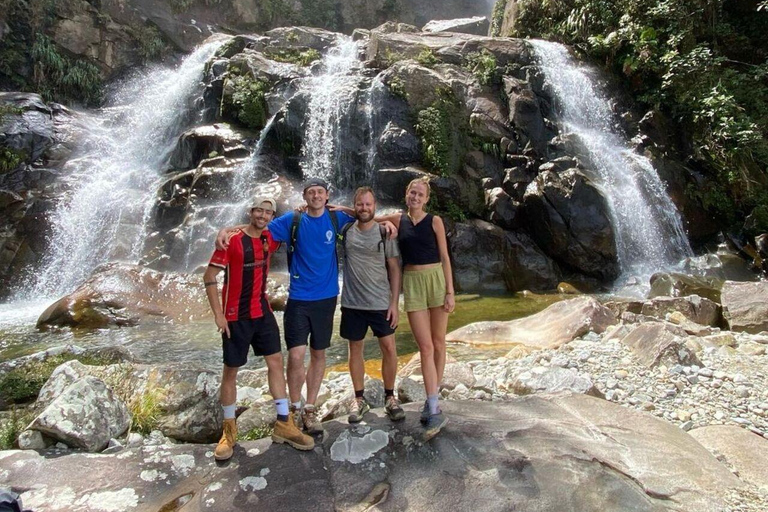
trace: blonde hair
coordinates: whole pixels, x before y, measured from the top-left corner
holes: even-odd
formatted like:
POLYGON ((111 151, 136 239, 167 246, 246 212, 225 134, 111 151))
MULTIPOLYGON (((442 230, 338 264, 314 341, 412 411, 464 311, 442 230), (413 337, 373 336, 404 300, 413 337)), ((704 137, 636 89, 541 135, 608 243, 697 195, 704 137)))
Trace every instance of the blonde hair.
POLYGON ((371 194, 374 200, 374 202, 376 201, 376 197, 374 192, 372 188, 368 186, 362 186, 358 188, 357 188, 354 195, 353 200, 356 204, 356 202, 360 196, 369 193, 371 194))
POLYGON ((408 185, 405 192, 406 196, 410 190, 414 185, 421 184, 425 185, 426 191, 426 197, 429 198, 431 193, 430 184, 430 178, 427 176, 423 176, 412 180, 408 185))

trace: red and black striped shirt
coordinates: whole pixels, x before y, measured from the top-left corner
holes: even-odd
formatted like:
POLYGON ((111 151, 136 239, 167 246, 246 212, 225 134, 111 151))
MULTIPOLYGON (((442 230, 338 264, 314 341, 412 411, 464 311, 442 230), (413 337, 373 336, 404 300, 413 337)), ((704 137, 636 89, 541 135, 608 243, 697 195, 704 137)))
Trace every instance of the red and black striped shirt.
POLYGON ((227 250, 216 250, 211 258, 209 265, 225 269, 225 277, 222 295, 222 305, 227 321, 261 318, 265 311, 271 310, 266 295, 266 284, 271 254, 277 250, 280 244, 274 241, 270 232, 264 229, 260 238, 252 238, 242 231, 232 236, 227 250))

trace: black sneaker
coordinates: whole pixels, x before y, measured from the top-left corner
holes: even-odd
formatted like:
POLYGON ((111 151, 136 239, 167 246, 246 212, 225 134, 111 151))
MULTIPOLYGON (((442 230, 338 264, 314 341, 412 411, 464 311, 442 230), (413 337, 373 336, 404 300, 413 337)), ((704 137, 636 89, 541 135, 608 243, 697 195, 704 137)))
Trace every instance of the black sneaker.
POLYGON ((430 415, 430 410, 428 401, 425 401, 422 411, 421 410, 420 422, 422 425, 426 425, 428 421, 431 414, 430 415))
POLYGON ((430 415, 425 425, 424 442, 428 441, 439 433, 444 426, 448 423, 448 419, 445 416, 441 410, 438 414, 430 415))
POLYGON ((399 400, 393 396, 389 396, 386 400, 385 409, 386 413, 391 421, 399 421, 405 419, 405 414, 402 408, 401 408, 399 400))

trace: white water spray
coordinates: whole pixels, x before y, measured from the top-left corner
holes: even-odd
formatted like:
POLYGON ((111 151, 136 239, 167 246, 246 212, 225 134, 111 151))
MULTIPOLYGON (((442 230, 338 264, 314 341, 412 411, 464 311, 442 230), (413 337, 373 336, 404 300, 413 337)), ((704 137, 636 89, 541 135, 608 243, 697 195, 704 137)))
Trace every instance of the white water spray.
POLYGON ((118 259, 136 261, 141 253, 146 226, 161 174, 178 137, 190 119, 193 109, 189 102, 200 88, 204 64, 225 40, 220 38, 202 45, 174 69, 151 69, 129 80, 116 91, 110 104, 93 115, 84 116, 88 129, 71 159, 66 164, 64 181, 69 190, 60 201, 51 217, 52 229, 48 252, 35 279, 31 296, 58 296, 67 293, 80 283, 100 264, 118 259))
POLYGON ((616 239, 618 259, 623 277, 646 276, 663 269, 671 267, 685 257, 693 254, 684 231, 679 213, 667 194, 664 184, 647 158, 633 152, 616 126, 616 122, 607 99, 587 71, 571 58, 566 47, 557 43, 531 40, 545 78, 545 86, 551 93, 565 132, 576 135, 588 152, 590 177, 607 201, 616 239))

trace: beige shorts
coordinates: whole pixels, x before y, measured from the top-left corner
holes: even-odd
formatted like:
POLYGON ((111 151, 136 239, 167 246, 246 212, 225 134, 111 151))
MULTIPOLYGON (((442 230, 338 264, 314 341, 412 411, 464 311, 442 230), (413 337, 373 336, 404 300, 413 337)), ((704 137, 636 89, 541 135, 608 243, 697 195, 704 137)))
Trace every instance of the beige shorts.
POLYGON ((444 305, 446 293, 446 288, 444 272, 441 263, 432 267, 420 270, 405 270, 403 276, 404 305, 406 312, 411 312, 423 310, 430 308, 439 307, 444 305))

